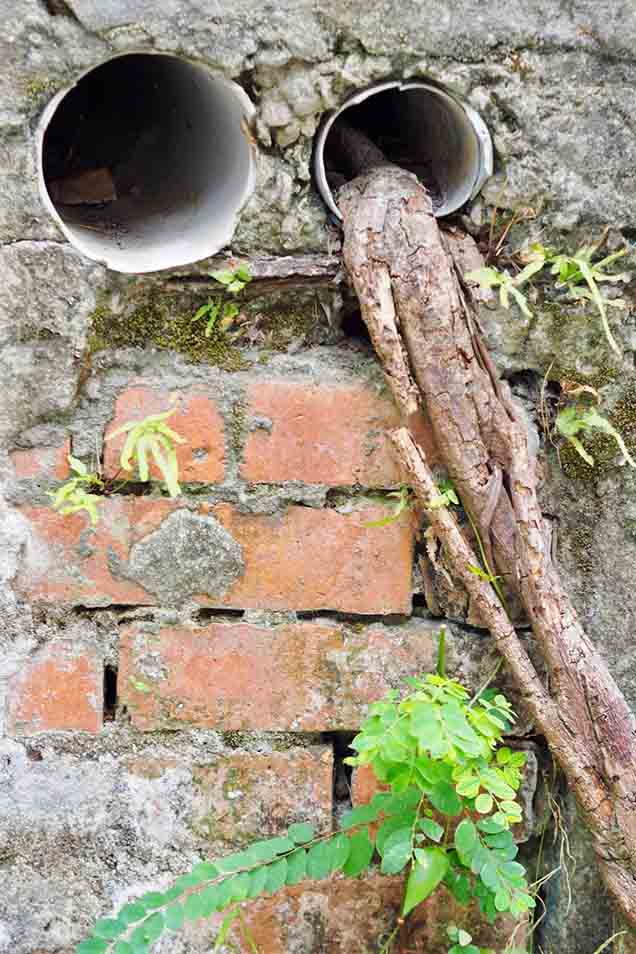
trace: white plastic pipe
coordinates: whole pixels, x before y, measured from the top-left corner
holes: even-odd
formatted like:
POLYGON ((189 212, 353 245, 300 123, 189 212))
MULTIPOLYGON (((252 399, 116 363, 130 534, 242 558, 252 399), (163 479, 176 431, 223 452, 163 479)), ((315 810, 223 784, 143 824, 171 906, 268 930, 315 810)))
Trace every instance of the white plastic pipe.
POLYGON ((188 264, 216 253, 231 241, 240 209, 255 188, 255 151, 249 127, 255 110, 246 93, 236 84, 214 76, 205 66, 165 53, 124 53, 84 72, 71 87, 58 93, 44 111, 38 130, 39 187, 43 202, 69 241, 81 252, 119 272, 144 273, 188 264))
POLYGON ((477 194, 493 171, 493 148, 489 131, 478 113, 448 90, 428 82, 413 80, 406 81, 390 80, 375 84, 348 97, 339 109, 332 112, 323 120, 314 142, 313 171, 317 188, 328 208, 341 221, 341 215, 328 181, 325 166, 325 153, 330 132, 339 118, 355 123, 355 108, 371 97, 377 97, 377 110, 387 109, 380 99, 383 94, 400 93, 392 98, 391 132, 399 128, 399 138, 412 159, 429 162, 442 198, 435 210, 435 216, 443 216, 455 211, 477 194))

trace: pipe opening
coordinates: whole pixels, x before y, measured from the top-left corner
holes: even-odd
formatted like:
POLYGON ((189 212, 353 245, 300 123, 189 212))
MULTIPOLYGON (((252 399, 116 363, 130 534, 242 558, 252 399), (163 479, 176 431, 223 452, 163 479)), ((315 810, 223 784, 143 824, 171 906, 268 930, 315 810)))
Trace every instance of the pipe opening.
POLYGON ((254 158, 249 126, 254 108, 240 86, 213 76, 205 67, 171 55, 141 53, 120 55, 88 71, 68 90, 60 92, 47 107, 40 126, 40 190, 46 206, 71 243, 88 256, 120 272, 148 272, 188 264, 216 253, 231 240, 238 212, 254 188, 254 158))
POLYGON ((326 117, 315 140, 313 167, 315 182, 324 202, 336 217, 341 218, 334 193, 355 175, 342 148, 339 126, 345 123, 361 131, 380 148, 388 160, 416 174, 430 193, 436 217, 446 215, 456 210, 477 193, 492 172, 493 150, 489 132, 477 113, 447 90, 424 81, 386 81, 354 94, 340 108, 326 117))

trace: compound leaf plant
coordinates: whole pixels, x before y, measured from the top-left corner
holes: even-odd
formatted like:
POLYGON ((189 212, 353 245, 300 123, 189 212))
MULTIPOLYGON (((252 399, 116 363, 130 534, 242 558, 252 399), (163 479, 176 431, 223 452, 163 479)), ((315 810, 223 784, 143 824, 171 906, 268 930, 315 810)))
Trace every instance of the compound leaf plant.
MULTIPOLYGON (((409 680, 409 689, 401 698, 395 690, 370 707, 368 716, 350 746, 357 753, 346 760, 353 766, 369 765, 382 788, 368 803, 353 808, 342 817, 338 831, 318 835, 309 823, 292 824, 285 835, 262 840, 239 852, 199 863, 165 891, 151 891, 95 924, 92 936, 79 944, 76 954, 147 954, 164 932, 177 931, 186 923, 228 910, 231 923, 245 902, 306 880, 321 880, 337 872, 352 879, 365 873, 378 855, 381 873, 392 876, 404 872, 406 879, 398 926, 443 883, 461 906, 476 900, 483 917, 490 923, 504 912, 523 920, 535 903, 522 865, 516 861, 517 850, 510 827, 523 818, 517 796, 526 755, 502 744, 503 735, 511 728, 515 718, 509 702, 497 690, 483 690, 472 698, 464 686, 444 675, 441 663, 437 673, 409 680)), ((454 953, 463 948, 480 953, 467 932, 453 924, 449 931, 454 953)))

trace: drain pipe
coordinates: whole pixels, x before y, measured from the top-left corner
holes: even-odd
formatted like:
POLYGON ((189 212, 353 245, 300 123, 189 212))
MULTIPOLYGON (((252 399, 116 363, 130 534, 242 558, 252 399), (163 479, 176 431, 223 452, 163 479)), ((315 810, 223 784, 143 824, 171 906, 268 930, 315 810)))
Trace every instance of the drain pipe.
POLYGON ((255 109, 241 86, 213 75, 205 66, 171 54, 155 53, 124 53, 85 71, 70 88, 60 91, 47 106, 40 122, 37 141, 39 190, 45 206, 71 244, 88 257, 123 273, 144 273, 186 265, 214 254, 231 241, 240 209, 255 188, 255 154, 250 128, 255 109))
POLYGON ((478 113, 448 90, 429 81, 410 80, 405 82, 390 80, 375 84, 348 97, 339 108, 324 117, 315 139, 312 164, 315 184, 325 204, 337 221, 343 220, 333 192, 349 178, 338 153, 338 123, 345 123, 364 132, 367 137, 380 148, 388 160, 416 173, 431 194, 435 216, 445 216, 457 210, 478 193, 493 171, 493 148, 489 131, 478 113))

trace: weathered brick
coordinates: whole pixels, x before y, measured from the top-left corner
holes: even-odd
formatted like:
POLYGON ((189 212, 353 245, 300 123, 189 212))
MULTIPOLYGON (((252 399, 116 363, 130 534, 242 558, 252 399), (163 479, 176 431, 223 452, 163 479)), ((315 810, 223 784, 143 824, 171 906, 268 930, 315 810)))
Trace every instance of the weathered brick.
MULTIPOLYGON (((208 395, 195 391, 189 392, 156 390, 143 386, 134 386, 121 393, 117 398, 114 415, 105 432, 105 438, 119 427, 131 421, 140 421, 149 415, 163 413, 175 405, 176 411, 166 422, 168 426, 185 439, 185 443, 176 445, 180 481, 212 483, 222 481, 225 469, 225 445, 223 420, 216 405, 208 395)), ((119 457, 127 435, 123 434, 104 443, 104 472, 107 477, 113 477, 120 469, 119 457)), ((161 473, 153 463, 150 468, 151 477, 161 480, 161 473)))
MULTIPOLYGON (((377 504, 368 504, 350 512, 293 506, 273 515, 244 514, 229 505, 212 506, 201 503, 196 513, 209 521, 206 531, 210 536, 210 559, 214 562, 215 539, 220 527, 241 549, 243 568, 231 581, 214 579, 214 571, 202 575, 200 592, 196 590, 196 580, 192 581, 191 595, 202 605, 279 610, 314 610, 324 609, 365 614, 409 613, 411 608, 411 574, 413 543, 413 524, 409 513, 384 528, 368 527, 366 523, 387 515, 387 509, 377 504)), ((135 578, 150 591, 174 571, 177 559, 183 561, 183 553, 175 553, 176 543, 185 541, 185 549, 192 552, 201 546, 199 532, 206 529, 198 524, 190 530, 181 526, 176 534, 173 514, 183 506, 180 501, 137 498, 135 504, 131 560, 133 567, 142 562, 141 551, 152 552, 151 574, 140 574, 135 578), (192 545, 186 541, 189 531, 193 534, 192 545)))
MULTIPOLYGON (((293 951, 316 952, 327 954, 364 954, 377 950, 396 925, 403 896, 404 882, 401 877, 386 877, 375 871, 368 876, 354 881, 337 876, 320 882, 305 882, 293 888, 286 888, 272 897, 250 902, 243 906, 245 920, 258 950, 270 954, 289 954, 293 951)), ((480 915, 475 904, 463 909, 456 903, 445 887, 441 886, 433 895, 413 911, 391 948, 392 954, 446 954, 450 945, 446 931, 448 923, 456 923, 472 933, 474 944, 503 951, 515 925, 510 917, 500 917, 492 926, 480 915)), ((198 922, 185 928, 183 949, 195 954, 209 950, 218 931, 223 916, 219 915, 210 922, 198 922)), ((253 949, 237 923, 230 936, 241 954, 249 954, 253 949)), ((515 934, 515 943, 523 948, 527 926, 522 923, 515 934)))
POLYGON ((407 512, 396 522, 381 528, 366 526, 370 522, 387 515, 387 507, 369 505, 347 513, 292 506, 283 513, 270 516, 243 514, 227 506, 218 506, 214 514, 244 550, 245 572, 218 602, 233 607, 281 609, 325 609, 364 614, 410 613, 411 607, 411 572, 413 548, 413 521, 407 512))
MULTIPOLYGON (((362 383, 338 386, 282 381, 267 381, 253 384, 248 393, 248 413, 253 423, 246 445, 241 473, 246 480, 268 482, 295 480, 332 486, 358 484, 368 487, 388 487, 403 479, 386 433, 399 424, 399 415, 389 395, 362 383)), ((430 458, 432 446, 431 434, 422 422, 416 431, 430 458)))
POLYGON ((113 603, 135 604, 154 603, 153 598, 140 586, 114 574, 116 565, 126 561, 129 547, 131 513, 136 497, 106 498, 98 505, 99 524, 93 529, 85 512, 64 516, 48 507, 23 507, 21 512, 31 526, 17 581, 17 590, 35 599, 79 605, 101 606, 113 603))
POLYGON ((206 627, 164 627, 153 633, 135 623, 122 632, 120 652, 120 694, 136 727, 143 730, 172 727, 179 723, 226 730, 249 729, 315 731, 357 728, 365 716, 368 703, 382 697, 390 687, 402 687, 407 676, 418 675, 434 667, 437 645, 432 624, 422 619, 398 626, 375 624, 368 627, 351 628, 325 621, 282 625, 269 628, 245 623, 216 622, 206 627))
POLYGON ((103 673, 100 661, 94 652, 66 641, 59 641, 47 645, 28 661, 22 670, 15 674, 10 681, 8 696, 8 724, 10 733, 16 735, 30 735, 45 731, 70 730, 98 732, 102 726, 103 704, 103 673))
POLYGON ((33 597, 94 606, 111 603, 170 604, 193 598, 203 605, 280 610, 326 609, 367 614, 408 613, 411 607, 412 519, 408 513, 386 528, 368 527, 365 523, 386 514, 386 508, 372 504, 348 513, 294 506, 274 515, 245 514, 226 504, 213 507, 203 503, 190 511, 184 499, 129 497, 107 497, 99 504, 100 524, 91 529, 85 513, 64 517, 49 508, 27 507, 21 509, 32 529, 18 582, 19 589, 33 597))
POLYGON ((288 826, 295 822, 310 820, 317 831, 330 831, 332 823, 332 793, 333 751, 328 746, 311 746, 267 753, 239 752, 223 755, 215 764, 194 766, 193 771, 194 791, 189 824, 193 832, 218 848, 224 846, 241 847, 268 836, 284 834, 288 826))
POLYGON ((34 478, 41 477, 62 480, 66 479, 70 473, 70 469, 67 457, 71 450, 70 439, 66 439, 61 445, 54 447, 37 447, 24 450, 13 450, 9 455, 18 478, 34 478))

